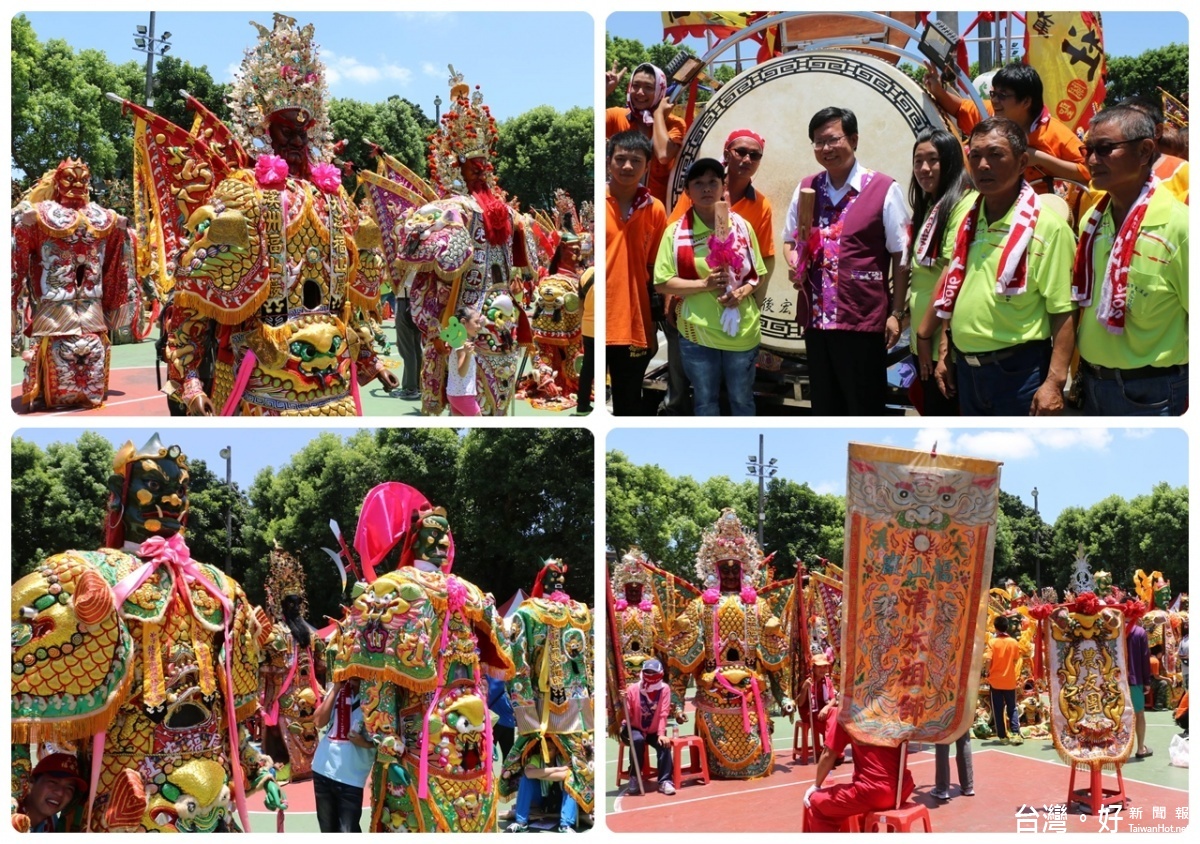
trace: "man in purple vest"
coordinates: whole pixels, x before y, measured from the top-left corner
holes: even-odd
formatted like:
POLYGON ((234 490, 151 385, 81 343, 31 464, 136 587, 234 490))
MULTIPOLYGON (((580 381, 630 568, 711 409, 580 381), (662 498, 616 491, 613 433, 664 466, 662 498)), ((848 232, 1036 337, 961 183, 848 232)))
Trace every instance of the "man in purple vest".
POLYGON ((846 108, 828 107, 813 115, 808 130, 816 159, 825 171, 803 179, 793 195, 784 227, 785 257, 792 268, 791 277, 809 303, 805 335, 814 415, 880 415, 885 411, 887 349, 897 342, 906 310, 908 270, 903 258, 910 218, 901 189, 892 178, 861 166, 856 159, 858 140, 856 115, 846 108), (800 189, 815 189, 816 201, 812 231, 798 233, 800 189))

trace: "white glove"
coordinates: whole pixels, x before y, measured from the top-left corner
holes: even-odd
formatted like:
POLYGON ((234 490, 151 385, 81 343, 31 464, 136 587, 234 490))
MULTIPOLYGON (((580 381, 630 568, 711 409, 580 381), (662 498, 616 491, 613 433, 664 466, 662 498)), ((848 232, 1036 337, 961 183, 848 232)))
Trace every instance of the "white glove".
POLYGON ((808 788, 804 795, 803 801, 806 808, 811 808, 810 801, 810 797, 820 789, 814 784, 808 788))

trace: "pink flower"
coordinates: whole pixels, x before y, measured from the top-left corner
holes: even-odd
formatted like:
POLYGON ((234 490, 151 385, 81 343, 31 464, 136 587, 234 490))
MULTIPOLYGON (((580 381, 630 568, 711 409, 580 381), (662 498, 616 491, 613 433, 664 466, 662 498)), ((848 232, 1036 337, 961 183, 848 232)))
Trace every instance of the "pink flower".
POLYGON ((740 594, 741 599, 744 604, 754 604, 757 599, 757 591, 751 586, 747 585, 742 587, 740 594))
POLYGON ((643 599, 639 604, 639 610, 646 612, 650 612, 653 607, 653 602, 649 599, 643 599))
POLYGON ((715 587, 710 587, 703 592, 701 597, 704 603, 711 605, 714 605, 718 603, 720 599, 720 591, 715 587))
POLYGON ((267 189, 280 189, 285 186, 288 173, 288 164, 282 157, 271 155, 260 155, 257 159, 255 165, 255 177, 260 188, 267 189))
POLYGON ((341 174, 339 168, 331 164, 323 163, 311 167, 312 181, 323 193, 330 194, 336 193, 341 184, 341 174))
POLYGON ((570 599, 569 595, 561 591, 557 590, 547 596, 548 600, 559 603, 566 604, 570 603, 570 599))
POLYGON ((619 612, 623 611, 628 608, 628 602, 624 598, 616 599, 614 606, 615 610, 619 612))
POLYGON ((467 597, 467 590, 464 584, 457 578, 453 576, 449 576, 446 581, 447 597, 447 604, 448 610, 452 613, 458 612, 465 606, 467 597))

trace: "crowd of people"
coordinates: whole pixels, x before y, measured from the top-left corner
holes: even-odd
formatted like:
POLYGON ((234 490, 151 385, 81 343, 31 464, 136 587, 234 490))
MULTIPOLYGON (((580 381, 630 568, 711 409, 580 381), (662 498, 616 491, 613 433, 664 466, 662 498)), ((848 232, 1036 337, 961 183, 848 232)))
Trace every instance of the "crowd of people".
MULTIPOLYGON (((945 87, 933 66, 924 76, 929 95, 963 134, 928 128, 915 138, 911 173, 888 175, 858 162, 858 119, 851 110, 833 105, 810 116, 807 133, 819 171, 799 181, 784 216, 782 253, 797 296, 814 415, 881 415, 888 401, 887 358, 907 327, 917 375, 909 399, 923 415, 1054 415, 1070 401, 1090 415, 1180 415, 1188 403, 1188 166, 1178 130, 1149 99, 1131 98, 1096 113, 1082 139, 1048 111, 1036 69, 1014 62, 993 76, 987 114, 945 87)), ((683 178, 684 192, 671 210, 666 177, 681 147, 685 125, 671 112, 664 74, 652 64, 641 64, 628 81, 626 106, 607 109, 607 360, 615 415, 654 413, 641 387, 662 335, 667 345, 668 390, 658 414, 719 415, 722 391, 732 415, 753 415, 756 364, 762 341, 758 312, 775 252, 772 202, 752 184, 769 141, 749 126, 729 133, 720 159, 692 161, 683 178)), ((614 93, 626 74, 614 65, 606 75, 607 90, 614 93)))

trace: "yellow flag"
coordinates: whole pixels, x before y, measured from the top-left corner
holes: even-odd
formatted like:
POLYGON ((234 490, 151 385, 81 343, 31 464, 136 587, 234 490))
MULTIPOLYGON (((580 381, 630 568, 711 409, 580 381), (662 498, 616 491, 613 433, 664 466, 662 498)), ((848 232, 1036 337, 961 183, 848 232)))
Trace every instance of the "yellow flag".
POLYGON ((1099 12, 1026 12, 1026 63, 1037 70, 1043 82, 1045 105, 1049 112, 1073 130, 1086 129, 1091 117, 1100 109, 1105 98, 1104 74, 1106 69, 1101 20, 1099 12))

